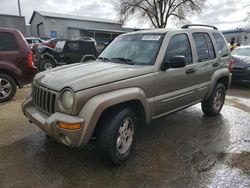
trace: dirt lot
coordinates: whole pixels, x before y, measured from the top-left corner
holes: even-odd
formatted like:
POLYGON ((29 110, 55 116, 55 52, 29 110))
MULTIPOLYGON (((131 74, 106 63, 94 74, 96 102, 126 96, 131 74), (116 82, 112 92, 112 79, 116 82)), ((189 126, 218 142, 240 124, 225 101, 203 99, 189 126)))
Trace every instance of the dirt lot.
POLYGON ((106 187, 227 187, 250 187, 250 86, 233 86, 228 93, 226 104, 218 117, 205 117, 201 111, 200 104, 165 117, 153 122, 142 130, 138 136, 136 146, 130 159, 123 165, 116 167, 110 167, 98 156, 95 146, 91 144, 81 149, 73 149, 47 138, 45 134, 23 116, 21 110, 21 104, 30 90, 29 86, 19 91, 13 101, 0 105, 0 187, 106 187))

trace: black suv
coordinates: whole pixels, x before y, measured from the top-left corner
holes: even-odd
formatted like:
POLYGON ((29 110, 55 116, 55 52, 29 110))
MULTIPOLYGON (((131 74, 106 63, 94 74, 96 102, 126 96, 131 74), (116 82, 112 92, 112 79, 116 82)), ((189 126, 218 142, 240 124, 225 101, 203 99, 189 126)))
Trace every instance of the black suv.
POLYGON ((36 58, 35 63, 36 65, 39 69, 41 71, 47 70, 55 67, 59 65, 62 65, 75 63, 82 62, 95 59, 97 55, 97 51, 95 45, 93 41, 75 40, 65 40, 63 41, 58 41, 56 45, 55 49, 45 46, 42 45, 38 46, 36 55, 35 60, 36 58))

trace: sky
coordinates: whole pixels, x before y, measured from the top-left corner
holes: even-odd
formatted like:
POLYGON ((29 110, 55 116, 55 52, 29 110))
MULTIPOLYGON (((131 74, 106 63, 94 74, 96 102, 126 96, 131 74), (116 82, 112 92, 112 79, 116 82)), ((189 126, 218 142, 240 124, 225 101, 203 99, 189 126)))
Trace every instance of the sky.
MULTIPOLYGON (((26 17, 26 23, 28 23, 32 14, 34 10, 37 10, 51 12, 62 13, 100 18, 104 18, 118 21, 119 17, 113 5, 112 0, 20 0, 21 4, 22 15, 26 17)), ((197 23, 208 24, 217 26, 221 30, 234 29, 243 27, 247 24, 242 20, 247 16, 247 12, 250 12, 250 6, 245 6, 250 4, 250 0, 207 0, 200 14, 194 15, 189 15, 187 18, 189 22, 193 23, 197 23)), ((17 0, 0 0, 0 14, 9 14, 18 15, 18 11, 17 0)), ((125 22, 125 27, 140 28, 148 28, 152 26, 148 23, 142 23, 135 18, 136 17, 132 17, 125 22)), ((174 23, 170 23, 167 27, 175 27, 174 23)))

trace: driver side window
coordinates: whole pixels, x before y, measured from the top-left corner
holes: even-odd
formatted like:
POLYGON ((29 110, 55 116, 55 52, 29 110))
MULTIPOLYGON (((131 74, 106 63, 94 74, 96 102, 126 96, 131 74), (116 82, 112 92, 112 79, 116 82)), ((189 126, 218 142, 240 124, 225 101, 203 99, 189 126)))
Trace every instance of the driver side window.
POLYGON ((176 34, 178 35, 174 35, 170 40, 167 49, 164 59, 164 62, 171 62, 171 59, 176 56, 184 56, 186 59, 186 64, 191 64, 192 62, 192 56, 190 44, 188 37, 186 34, 176 34))

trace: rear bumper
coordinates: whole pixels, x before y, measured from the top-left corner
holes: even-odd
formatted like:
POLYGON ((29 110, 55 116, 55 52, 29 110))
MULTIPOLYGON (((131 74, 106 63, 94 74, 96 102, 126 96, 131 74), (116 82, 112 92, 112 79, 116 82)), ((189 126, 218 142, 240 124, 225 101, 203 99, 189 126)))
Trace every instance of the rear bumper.
POLYGON ((41 129, 59 142, 63 143, 71 147, 79 147, 80 145, 80 140, 83 133, 85 120, 83 118, 76 116, 72 116, 60 113, 57 112, 50 116, 45 115, 45 114, 40 111, 33 105, 31 97, 30 99, 23 103, 22 107, 24 115, 27 117, 41 129), (77 130, 68 130, 59 128, 57 125, 58 122, 71 123, 81 123, 81 128, 77 130))
POLYGON ((21 89, 23 86, 32 82, 34 77, 38 72, 38 69, 35 67, 30 67, 28 68, 27 69, 23 71, 22 75, 21 75, 19 80, 18 78, 18 84, 21 89))

